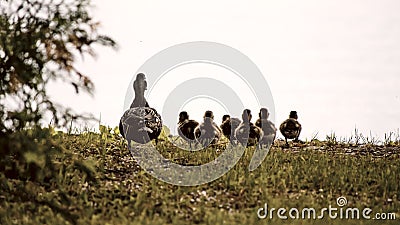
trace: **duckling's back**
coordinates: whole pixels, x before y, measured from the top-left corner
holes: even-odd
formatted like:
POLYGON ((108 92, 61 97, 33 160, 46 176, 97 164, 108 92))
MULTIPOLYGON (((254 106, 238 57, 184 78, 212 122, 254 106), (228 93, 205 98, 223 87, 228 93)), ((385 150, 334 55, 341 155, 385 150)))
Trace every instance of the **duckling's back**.
POLYGON ((290 118, 281 123, 280 130, 282 134, 285 138, 292 139, 296 138, 301 129, 301 125, 300 124, 296 119, 290 118))
POLYGON ((220 127, 224 136, 228 138, 229 139, 231 135, 234 136, 234 133, 237 127, 240 125, 241 121, 237 118, 232 118, 229 120, 227 120, 222 123, 220 127))
POLYGON ((185 121, 179 124, 178 131, 179 134, 182 138, 191 140, 195 140, 195 129, 199 124, 197 121, 193 120, 185 120, 185 121))
POLYGON ((274 134, 276 133, 276 129, 274 124, 270 121, 267 119, 258 119, 255 124, 255 125, 263 130, 265 136, 266 135, 274 134))

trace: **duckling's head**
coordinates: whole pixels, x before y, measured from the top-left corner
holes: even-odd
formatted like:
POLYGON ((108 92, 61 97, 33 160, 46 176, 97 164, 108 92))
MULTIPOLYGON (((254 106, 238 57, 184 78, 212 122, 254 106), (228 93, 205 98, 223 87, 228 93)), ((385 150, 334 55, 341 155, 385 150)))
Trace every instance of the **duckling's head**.
POLYGON ((179 122, 182 122, 190 118, 189 117, 189 116, 187 112, 185 111, 183 111, 179 113, 179 122))
POLYGON ((250 109, 245 109, 244 111, 243 109, 242 118, 242 119, 244 123, 248 123, 250 122, 252 118, 251 111, 250 109))
POLYGON ((268 119, 269 115, 270 115, 268 109, 266 108, 261 108, 259 114, 260 119, 268 119))
POLYGON ((222 118, 222 122, 223 122, 230 119, 230 115, 224 115, 222 118))
POLYGON ((204 115, 204 118, 209 118, 214 119, 214 115, 212 111, 208 110, 207 110, 204 115))
POLYGON ((145 75, 142 73, 138 73, 140 74, 137 74, 136 78, 133 84, 133 87, 135 91, 135 94, 144 94, 144 91, 147 90, 147 83, 145 75))
POLYGON ((205 122, 209 122, 213 121, 214 117, 214 115, 212 111, 208 110, 207 110, 204 115, 204 117, 203 117, 205 122))
POLYGON ((291 111, 289 117, 290 118, 296 119, 297 121, 298 117, 297 112, 295 111, 291 111))

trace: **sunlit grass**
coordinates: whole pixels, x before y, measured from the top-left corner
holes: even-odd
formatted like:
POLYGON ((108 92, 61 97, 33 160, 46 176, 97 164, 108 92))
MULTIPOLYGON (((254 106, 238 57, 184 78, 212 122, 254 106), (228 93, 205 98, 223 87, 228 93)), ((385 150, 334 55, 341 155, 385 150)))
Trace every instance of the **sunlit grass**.
MULTIPOLYGON (((286 149, 284 141, 277 140, 262 165, 252 172, 247 171, 252 154, 256 151, 254 147, 247 148, 244 155, 235 167, 219 179, 204 185, 189 187, 174 186, 157 180, 138 166, 128 150, 126 142, 118 134, 118 130, 100 126, 100 134, 85 130, 78 134, 55 133, 54 140, 62 142, 64 147, 73 154, 84 158, 88 165, 92 165, 98 184, 88 181, 85 175, 60 167, 58 181, 62 184, 63 190, 41 189, 33 183, 28 185, 44 198, 54 198, 61 191, 70 196, 74 204, 68 209, 80 224, 253 224, 271 224, 270 219, 259 220, 256 211, 266 203, 271 207, 297 208, 312 207, 319 209, 332 205, 336 207, 336 199, 344 195, 348 201, 348 207, 371 208, 375 212, 395 212, 400 220, 400 149, 399 140, 396 134, 388 134, 385 140, 379 144, 372 140, 360 136, 352 137, 345 141, 338 139, 333 133, 323 141, 314 139, 303 144, 292 144, 286 149)), ((68 223, 60 214, 50 206, 45 205, 33 210, 34 202, 26 202, 0 194, 0 216, 3 224, 63 224, 68 223)), ((179 149, 171 144, 164 134, 157 147, 163 156, 177 163, 188 165, 199 165, 209 162, 217 157, 224 151, 225 145, 221 144, 201 151, 191 152, 179 149)), ((275 217, 272 222, 286 224, 398 224, 399 220, 395 221, 355 220, 280 220, 275 217)), ((11 180, 8 185, 22 185, 18 180, 11 180)), ((53 158, 55 161, 64 160, 62 156, 53 158)))

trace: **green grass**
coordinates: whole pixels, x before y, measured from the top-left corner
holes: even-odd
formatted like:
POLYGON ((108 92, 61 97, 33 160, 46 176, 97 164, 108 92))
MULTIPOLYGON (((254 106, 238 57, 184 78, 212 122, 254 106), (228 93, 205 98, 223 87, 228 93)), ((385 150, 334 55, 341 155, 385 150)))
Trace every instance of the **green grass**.
MULTIPOLYGON (((112 131, 103 127, 100 134, 91 132, 83 132, 78 135, 60 133, 54 136, 55 141, 60 141, 65 149, 77 157, 85 159, 85 163, 95 171, 96 182, 90 181, 86 175, 75 170, 69 170, 60 166, 57 180, 61 185, 62 191, 51 186, 44 187, 34 182, 25 182, 15 179, 8 179, 7 184, 10 189, 19 185, 24 185, 42 199, 60 198, 60 193, 66 193, 72 202, 67 209, 79 224, 272 224, 348 224, 399 224, 400 218, 400 145, 396 142, 391 141, 384 145, 376 145, 372 143, 358 144, 337 141, 333 136, 326 141, 313 140, 304 144, 292 144, 290 148, 283 148, 283 141, 277 141, 260 167, 249 173, 248 166, 255 148, 248 148, 236 166, 222 177, 214 181, 200 186, 188 187, 175 186, 157 180, 140 168, 131 155, 124 140, 112 131), (372 216, 377 212, 395 212, 397 220, 393 221, 331 219, 317 220, 279 220, 275 214, 273 219, 258 219, 257 210, 267 202, 269 207, 299 208, 312 207, 318 210, 329 206, 336 207, 336 199, 341 196, 347 197, 348 203, 346 207, 370 208, 373 210, 372 216)), ((0 224, 69 224, 66 216, 52 206, 35 201, 24 200, 0 191, 0 224)), ((163 156, 181 164, 198 165, 208 162, 218 156, 224 149, 224 144, 198 152, 190 152, 178 149, 166 140, 159 142, 158 149, 163 156)), ((68 159, 55 155, 54 162, 68 166, 68 159)))

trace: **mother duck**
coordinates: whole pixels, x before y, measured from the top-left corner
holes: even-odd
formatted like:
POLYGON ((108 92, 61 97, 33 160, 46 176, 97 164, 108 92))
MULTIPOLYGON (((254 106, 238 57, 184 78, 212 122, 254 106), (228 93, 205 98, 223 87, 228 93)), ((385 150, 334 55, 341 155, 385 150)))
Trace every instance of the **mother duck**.
POLYGON ((158 139, 157 139, 161 132, 162 128, 162 121, 161 117, 154 108, 149 107, 149 105, 144 96, 144 93, 147 88, 147 82, 144 73, 138 73, 133 84, 133 88, 135 93, 135 97, 129 109, 125 112, 120 121, 119 125, 119 129, 122 136, 128 140, 128 145, 132 140, 134 141, 143 144, 150 142, 151 140, 155 140, 157 145, 158 139))

